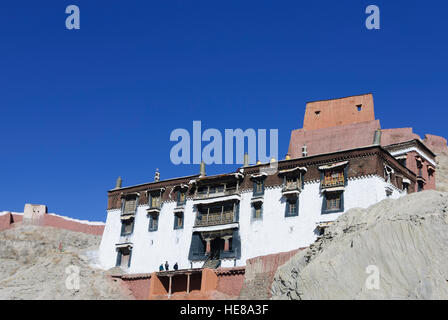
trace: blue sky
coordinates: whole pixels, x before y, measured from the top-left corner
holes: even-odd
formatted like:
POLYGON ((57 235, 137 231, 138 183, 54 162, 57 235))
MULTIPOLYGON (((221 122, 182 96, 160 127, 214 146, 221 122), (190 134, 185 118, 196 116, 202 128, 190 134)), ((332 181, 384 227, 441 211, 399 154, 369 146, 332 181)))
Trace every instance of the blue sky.
MULTIPOLYGON (((114 187, 117 176, 121 175, 125 186, 152 181, 155 169, 159 167, 162 179, 198 173, 198 165, 173 165, 170 161, 170 132, 176 128, 192 129, 192 120, 201 120, 203 129, 250 128, 279 128, 279 156, 283 157, 287 150, 291 129, 301 128, 306 102, 370 92, 374 94, 376 116, 384 128, 412 126, 419 135, 430 133, 447 137, 446 116, 448 81, 447 3, 443 1, 233 1, 185 1, 106 1, 100 0, 28 1, 1 1, 0 6, 0 106, 1 114, 0 139, 1 161, 0 210, 22 211, 25 203, 45 203, 51 212, 82 219, 105 220, 108 190, 114 187), (372 3, 381 9, 381 29, 369 31, 365 27, 365 8, 372 3), (71 4, 79 5, 81 15, 81 30, 65 29, 65 7, 71 4)), ((216 165, 207 167, 207 174, 233 171, 237 166, 216 165)))

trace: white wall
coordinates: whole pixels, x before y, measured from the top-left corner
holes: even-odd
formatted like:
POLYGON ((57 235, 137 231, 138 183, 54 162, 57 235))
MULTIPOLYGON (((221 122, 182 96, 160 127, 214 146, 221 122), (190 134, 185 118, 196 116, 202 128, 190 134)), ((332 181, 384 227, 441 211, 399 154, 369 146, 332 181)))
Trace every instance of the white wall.
MULTIPOLYGON (((295 217, 285 217, 285 199, 281 193, 281 186, 265 189, 263 208, 263 215, 261 220, 253 220, 251 205, 252 191, 243 192, 241 196, 239 215, 239 230, 241 241, 241 258, 235 264, 239 266, 245 265, 247 259, 262 255, 288 251, 308 246, 316 240, 317 235, 314 230, 319 222, 335 220, 343 213, 321 214, 322 198, 319 188, 319 181, 306 183, 299 197, 299 215, 295 217)), ((141 273, 158 271, 160 264, 168 260, 171 269, 176 261, 179 265, 179 269, 190 268, 191 264, 188 258, 196 212, 193 208, 193 200, 187 199, 184 214, 184 229, 174 230, 174 215, 173 210, 176 206, 176 202, 164 202, 159 217, 158 231, 148 232, 149 220, 146 213, 147 206, 139 206, 136 215, 133 235, 130 239, 133 243, 133 249, 130 273, 141 273)), ((386 186, 392 186, 388 184, 378 175, 349 180, 344 192, 344 211, 354 207, 361 207, 365 208, 386 198, 386 186)), ((104 267, 109 268, 115 266, 116 258, 115 244, 120 241, 121 224, 120 219, 120 210, 110 210, 108 215, 100 249, 100 260, 104 267)), ((235 260, 223 260, 222 267, 229 267, 234 266, 235 260)), ((393 186, 392 198, 396 198, 404 194, 393 186)), ((193 263, 193 267, 201 267, 203 262, 193 263)))

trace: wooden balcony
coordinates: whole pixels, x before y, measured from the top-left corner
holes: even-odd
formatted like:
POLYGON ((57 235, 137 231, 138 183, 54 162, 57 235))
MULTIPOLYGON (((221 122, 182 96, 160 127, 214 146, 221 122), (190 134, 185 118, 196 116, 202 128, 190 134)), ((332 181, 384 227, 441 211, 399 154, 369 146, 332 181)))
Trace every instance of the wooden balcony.
POLYGON ((194 195, 194 200, 207 199, 218 197, 228 196, 235 195, 239 195, 239 191, 235 188, 231 188, 233 189, 226 189, 221 191, 211 192, 202 192, 204 193, 199 192, 194 195))
POLYGON ((285 194, 296 193, 300 193, 301 189, 301 181, 299 180, 300 181, 295 181, 287 182, 284 186, 282 190, 282 193, 285 194))
POLYGON ((195 222, 195 227, 213 226, 217 225, 233 223, 234 221, 234 212, 232 211, 224 211, 220 213, 200 214, 199 214, 195 222))
POLYGON ((341 172, 340 174, 328 176, 325 176, 321 184, 322 188, 336 187, 345 185, 345 181, 344 176, 341 172))

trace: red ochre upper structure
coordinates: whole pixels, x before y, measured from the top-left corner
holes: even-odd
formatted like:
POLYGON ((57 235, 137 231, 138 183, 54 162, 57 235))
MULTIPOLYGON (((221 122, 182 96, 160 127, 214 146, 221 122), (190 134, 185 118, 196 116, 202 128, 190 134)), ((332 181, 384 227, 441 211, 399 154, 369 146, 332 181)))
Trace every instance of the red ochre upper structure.
POLYGON ((288 153, 290 157, 295 158, 352 149, 367 146, 374 144, 374 137, 377 130, 381 131, 379 143, 383 146, 395 144, 413 140, 419 140, 425 143, 431 151, 438 152, 440 148, 446 147, 446 139, 432 135, 426 135, 424 140, 421 140, 419 135, 415 134, 411 128, 381 129, 380 121, 375 119, 373 97, 371 93, 343 98, 311 102, 307 103, 306 108, 303 129, 292 130, 288 153))
POLYGON ((341 98, 336 99, 307 102, 304 120, 303 129, 308 130, 319 129, 350 124, 358 123, 375 120, 373 98, 371 93, 366 94, 341 98))
MULTIPOLYGON (((414 148, 421 149, 428 159, 432 170, 435 156, 434 152, 439 152, 447 147, 447 140, 443 137, 427 134, 423 140, 409 128, 381 129, 380 121, 375 119, 373 97, 371 93, 329 100, 324 100, 307 103, 306 108, 303 129, 292 130, 289 146, 288 155, 292 158, 298 158, 359 148, 377 144, 389 150, 400 148, 405 149, 414 148), (410 143, 415 146, 409 146, 410 143)), ((408 161, 406 166, 417 174, 421 172, 417 167, 413 168, 412 154, 408 152, 408 161)), ((426 186, 430 189, 435 189, 434 179, 430 182, 425 179, 426 186)), ((420 161, 417 156, 416 161, 420 161)))

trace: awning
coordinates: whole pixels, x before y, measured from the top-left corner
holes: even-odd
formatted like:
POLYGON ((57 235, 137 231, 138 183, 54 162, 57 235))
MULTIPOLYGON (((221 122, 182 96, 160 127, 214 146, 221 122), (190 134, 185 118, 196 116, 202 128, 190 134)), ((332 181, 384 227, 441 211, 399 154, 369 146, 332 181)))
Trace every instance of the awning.
POLYGON ((116 248, 118 249, 119 248, 128 248, 126 247, 132 248, 133 246, 133 244, 128 242, 126 243, 122 243, 116 244, 116 248))
POLYGON ((344 166, 349 163, 347 162, 349 161, 342 161, 344 162, 340 162, 328 165, 319 166, 319 170, 325 170, 332 169, 338 167, 344 166))
POLYGON ((120 216, 121 220, 127 220, 133 218, 134 218, 135 215, 133 214, 125 214, 120 216))
POLYGON ((307 172, 307 169, 304 167, 296 167, 296 168, 281 170, 280 169, 279 174, 283 174, 290 173, 296 171, 302 171, 307 172))
POLYGON ((253 174, 249 177, 252 179, 262 178, 267 176, 269 175, 265 172, 261 172, 257 174, 253 174))
POLYGON ((173 209, 174 214, 175 213, 182 212, 185 210, 185 206, 183 205, 181 206, 179 206, 173 209))
POLYGON ((331 221, 327 221, 329 222, 321 222, 317 224, 317 228, 322 229, 328 227, 335 222, 331 221))
POLYGON ((251 199, 251 203, 256 203, 263 202, 264 200, 262 196, 258 197, 256 197, 251 199))
POLYGON ((239 194, 236 194, 232 195, 222 196, 205 199, 194 199, 194 203, 195 205, 202 204, 206 204, 223 202, 228 201, 237 201, 241 200, 241 196, 239 194))
POLYGON ((323 192, 329 192, 344 191, 345 189, 345 187, 341 186, 337 187, 333 187, 327 188, 322 189, 323 192))
POLYGON ((157 191, 162 192, 164 192, 166 190, 165 187, 161 187, 157 188, 154 188, 146 190, 146 193, 152 193, 157 191))
POLYGON ((236 222, 237 223, 233 223, 221 225, 208 226, 200 227, 193 227, 193 231, 196 232, 212 231, 223 230, 238 228, 239 226, 240 225, 236 222))
POLYGON ((129 196, 140 196, 140 193, 139 192, 135 192, 125 193, 123 192, 120 194, 121 198, 129 196))

